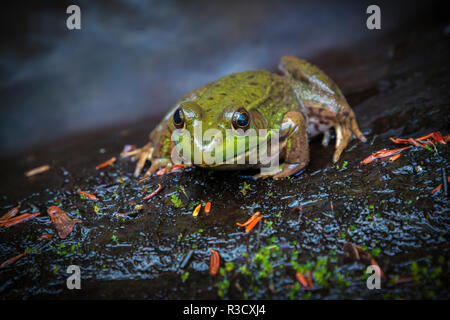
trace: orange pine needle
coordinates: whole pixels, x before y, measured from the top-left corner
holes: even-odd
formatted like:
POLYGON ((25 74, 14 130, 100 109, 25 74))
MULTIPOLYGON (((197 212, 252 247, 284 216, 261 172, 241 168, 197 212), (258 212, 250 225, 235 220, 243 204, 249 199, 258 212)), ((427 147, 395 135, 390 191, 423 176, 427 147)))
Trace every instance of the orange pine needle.
POLYGON ((96 165, 96 170, 98 170, 106 167, 111 165, 112 164, 116 161, 116 157, 112 157, 112 158, 102 163, 97 166, 96 165))
POLYGON ((16 216, 19 211, 20 207, 20 205, 17 206, 9 211, 0 218, 0 222, 1 221, 7 220, 16 216))
POLYGON ((409 143, 408 139, 394 138, 390 137, 389 139, 393 142, 397 144, 405 144, 409 143))
POLYGON ((433 133, 431 133, 427 135, 416 139, 414 140, 420 140, 418 141, 422 140, 425 140, 431 137, 432 137, 433 133))
POLYGON ((245 231, 246 233, 250 232, 263 217, 262 216, 258 216, 260 217, 257 217, 246 227, 245 231))
POLYGON ((14 217, 9 219, 3 220, 0 221, 0 227, 5 227, 3 226, 9 227, 18 224, 36 216, 40 215, 40 212, 37 212, 32 214, 28 213, 25 213, 19 216, 14 217))
POLYGON ((162 189, 162 188, 161 184, 158 184, 158 188, 150 194, 147 196, 143 198, 143 200, 147 200, 152 198, 158 194, 162 189))
POLYGON ((437 192, 442 188, 442 184, 439 185, 432 190, 431 193, 433 193, 433 194, 437 192))
POLYGON ((193 214, 193 216, 196 217, 199 213, 202 205, 200 204, 194 209, 193 214))
POLYGON ((398 159, 401 155, 401 153, 400 153, 398 154, 397 154, 389 158, 389 160, 393 162, 394 161, 398 159))
POLYGON ((215 276, 218 272, 220 264, 220 257, 218 251, 211 249, 210 250, 211 254, 210 263, 210 275, 215 276))
POLYGON ((84 195, 88 197, 89 199, 96 200, 100 200, 94 195, 83 191, 79 191, 79 193, 84 195))
POLYGON ((27 254, 27 252, 23 252, 25 253, 22 253, 5 261, 0 265, 0 269, 6 267, 8 265, 13 263, 21 258, 27 254))
POLYGON ((404 283, 413 281, 415 279, 412 277, 402 277, 404 278, 399 278, 395 280, 395 283, 404 283))
POLYGON ((50 234, 46 233, 47 234, 43 234, 36 240, 40 241, 43 240, 47 240, 49 241, 54 237, 50 234))
POLYGON ((418 142, 424 140, 432 138, 430 139, 432 140, 426 143, 427 144, 435 142, 442 144, 446 144, 447 143, 449 139, 449 135, 444 137, 442 135, 439 130, 438 132, 433 132, 425 136, 416 139, 412 138, 407 139, 395 138, 390 137, 389 139, 393 142, 399 144, 407 144, 409 143, 414 145, 415 146, 422 147, 426 144, 422 144, 418 142))
POLYGON ((386 149, 382 149, 372 154, 368 157, 361 161, 361 163, 366 164, 373 162, 374 160, 389 157, 391 157, 398 153, 402 152, 404 150, 411 148, 411 146, 410 146, 402 148, 391 150, 386 149))
POLYGON ((47 171, 50 170, 50 166, 48 165, 45 165, 38 167, 28 171, 24 174, 28 177, 30 177, 47 171))
POLYGON ((159 170, 156 172, 156 175, 160 176, 165 174, 167 173, 167 169, 165 168, 163 168, 159 170))
POLYGON ((303 288, 308 289, 309 287, 308 281, 306 279, 302 273, 298 272, 296 274, 296 278, 299 283, 300 283, 303 288))
POLYGON ((440 143, 441 144, 446 144, 446 141, 445 141, 443 136, 442 135, 438 130, 437 132, 433 132, 432 135, 432 139, 436 142, 440 143))
POLYGON ((145 181, 151 178, 151 176, 149 176, 144 178, 143 178, 139 180, 138 179, 138 183, 144 182, 145 181))
POLYGON ((174 164, 170 170, 170 173, 174 172, 178 172, 185 168, 184 164, 175 164, 175 166, 174 164))
POLYGON ((238 226, 243 227, 249 225, 256 217, 260 215, 260 212, 259 211, 257 212, 250 217, 246 222, 242 224, 240 223, 236 223, 238 226))
MULTIPOLYGON (((431 193, 433 193, 433 194, 437 192, 442 188, 442 184, 440 184, 432 190, 431 193)), ((447 177, 447 182, 450 183, 450 176, 447 177)))
POLYGON ((207 202, 204 209, 205 214, 209 214, 211 209, 211 202, 207 202))

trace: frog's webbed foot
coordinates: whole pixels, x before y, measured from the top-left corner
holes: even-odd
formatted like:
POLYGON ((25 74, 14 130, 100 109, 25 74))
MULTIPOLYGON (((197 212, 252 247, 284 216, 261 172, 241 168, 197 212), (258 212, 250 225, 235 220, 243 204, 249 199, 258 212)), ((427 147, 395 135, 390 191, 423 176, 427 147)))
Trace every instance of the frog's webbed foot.
POLYGON ((149 143, 147 144, 141 148, 136 150, 136 154, 135 156, 138 160, 134 173, 134 176, 137 177, 139 176, 147 160, 151 160, 152 152, 153 154, 153 149, 152 145, 149 143))
POLYGON ((350 116, 342 123, 337 124, 335 127, 336 135, 336 148, 335 152, 333 156, 333 162, 336 163, 339 159, 342 153, 347 146, 351 140, 354 133, 358 139, 363 142, 368 141, 359 129, 353 112, 351 112, 350 116))

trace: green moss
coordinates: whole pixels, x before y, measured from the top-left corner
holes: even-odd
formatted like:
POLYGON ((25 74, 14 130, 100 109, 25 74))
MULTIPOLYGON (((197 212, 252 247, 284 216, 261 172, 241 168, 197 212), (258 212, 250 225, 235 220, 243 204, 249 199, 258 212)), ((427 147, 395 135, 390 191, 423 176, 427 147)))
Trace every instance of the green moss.
POLYGON ((114 233, 111 237, 111 239, 115 244, 119 244, 118 238, 114 233))
POLYGON ((177 195, 171 195, 171 201, 176 208, 184 207, 183 206, 183 202, 182 204, 181 198, 180 200, 177 195))
POLYGON ((381 250, 380 248, 375 248, 371 250, 371 253, 372 257, 376 257, 380 254, 381 250))
POLYGON ((250 185, 245 182, 244 181, 243 185, 240 190, 241 194, 245 196, 246 195, 248 191, 252 189, 250 185))
POLYGON ((182 281, 184 282, 189 278, 190 272, 184 272, 181 276, 182 281))
POLYGON ((226 272, 229 272, 233 270, 234 266, 233 262, 229 261, 225 263, 225 268, 226 272))

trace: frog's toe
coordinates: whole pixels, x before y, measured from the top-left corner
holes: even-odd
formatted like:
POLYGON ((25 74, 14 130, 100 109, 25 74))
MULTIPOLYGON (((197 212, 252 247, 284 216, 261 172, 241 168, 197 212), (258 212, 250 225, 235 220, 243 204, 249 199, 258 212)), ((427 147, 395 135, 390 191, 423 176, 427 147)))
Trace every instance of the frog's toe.
POLYGON ((133 157, 137 159, 138 161, 134 172, 134 176, 137 177, 139 176, 143 169, 147 160, 151 160, 151 157, 154 149, 150 143, 146 144, 146 145, 139 149, 134 150, 133 157))
POLYGON ((266 175, 259 173, 260 174, 253 175, 253 179, 257 180, 260 179, 265 179, 269 177, 271 177, 271 175, 266 175))
POLYGON ((139 176, 142 171, 143 168, 150 155, 150 150, 147 151, 143 149, 139 155, 139 159, 136 165, 135 171, 134 172, 134 176, 137 177, 139 176))
POLYGON ((358 139, 363 142, 366 142, 367 140, 366 138, 360 130, 357 123, 356 118, 353 112, 352 112, 349 129, 353 132, 358 139))
POLYGON ((149 177, 153 175, 157 170, 163 167, 169 171, 172 166, 172 162, 169 161, 171 160, 163 159, 152 159, 152 162, 150 167, 146 172, 144 175, 144 177, 149 177))
POLYGON ((336 132, 336 148, 335 152, 333 156, 333 161, 334 163, 338 162, 338 161, 344 150, 345 149, 352 138, 352 131, 344 126, 340 125, 335 128, 336 132))
POLYGON ((145 172, 144 177, 145 178, 152 176, 159 168, 159 167, 160 166, 155 163, 153 161, 149 169, 145 172))

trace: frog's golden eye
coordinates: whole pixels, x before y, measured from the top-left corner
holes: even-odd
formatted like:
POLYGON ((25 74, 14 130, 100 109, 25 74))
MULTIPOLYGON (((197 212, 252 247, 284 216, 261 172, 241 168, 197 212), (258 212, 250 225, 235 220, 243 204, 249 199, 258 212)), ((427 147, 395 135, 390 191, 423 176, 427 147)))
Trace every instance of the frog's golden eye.
POLYGON ((176 109, 173 115, 173 122, 175 127, 179 129, 183 128, 184 127, 185 119, 184 114, 181 108, 177 108, 179 109, 176 109))
POLYGON ((250 118, 249 114, 245 109, 241 108, 240 108, 233 114, 232 121, 232 125, 235 130, 241 129, 245 130, 248 129, 250 122, 250 118))

